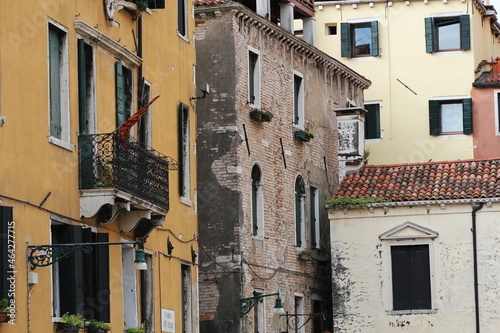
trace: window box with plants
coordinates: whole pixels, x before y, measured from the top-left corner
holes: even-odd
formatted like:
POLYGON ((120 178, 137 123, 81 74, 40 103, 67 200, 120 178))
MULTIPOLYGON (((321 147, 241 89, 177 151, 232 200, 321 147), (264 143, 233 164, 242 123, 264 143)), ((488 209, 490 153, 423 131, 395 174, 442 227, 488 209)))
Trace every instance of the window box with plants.
POLYGON ((144 330, 141 328, 128 328, 126 331, 126 333, 144 333, 144 330))
POLYGON ((77 314, 75 315, 71 315, 67 313, 66 312, 56 324, 56 332, 59 333, 78 333, 80 329, 84 327, 84 319, 81 315, 77 314))
POLYGON ((250 110, 250 118, 259 122, 270 122, 274 116, 272 112, 265 108, 254 108, 250 110))
POLYGON ((8 315, 8 300, 5 298, 0 300, 0 322, 6 322, 10 319, 8 315))
POLYGON ((312 249, 306 249, 299 253, 299 259, 304 260, 311 260, 309 259, 313 258, 315 251, 312 249))
POLYGON ((88 333, 106 333, 110 331, 111 331, 111 327, 103 322, 101 321, 94 320, 90 320, 86 326, 87 330, 88 333))
POLYGON ((312 139, 314 138, 314 134, 306 130, 296 130, 294 133, 294 137, 298 140, 306 142, 308 142, 312 139))

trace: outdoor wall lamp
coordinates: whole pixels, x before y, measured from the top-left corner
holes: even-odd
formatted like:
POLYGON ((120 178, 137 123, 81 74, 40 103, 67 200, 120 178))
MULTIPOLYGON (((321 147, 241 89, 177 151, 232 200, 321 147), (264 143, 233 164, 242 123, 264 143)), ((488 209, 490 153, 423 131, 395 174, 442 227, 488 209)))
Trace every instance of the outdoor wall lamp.
POLYGON ((191 97, 190 100, 192 100, 205 99, 206 97, 210 92, 209 84, 206 82, 201 84, 200 89, 203 95, 200 97, 191 97))
POLYGON ((256 302, 262 302, 264 297, 273 296, 277 296, 275 303, 274 310, 274 314, 278 314, 281 315, 285 313, 283 308, 282 303, 279 292, 276 293, 263 295, 256 295, 252 297, 240 299, 240 317, 242 317, 248 313, 254 306, 256 302))
POLYGON ((139 241, 121 242, 106 242, 84 243, 53 244, 47 245, 28 245, 29 252, 28 259, 31 265, 31 270, 33 270, 37 267, 42 267, 49 266, 62 259, 68 256, 75 251, 82 251, 85 253, 91 253, 93 250, 93 246, 104 245, 114 245, 137 244, 140 246, 136 250, 133 268, 139 270, 146 270, 147 268, 143 247, 144 241, 140 240, 139 241))

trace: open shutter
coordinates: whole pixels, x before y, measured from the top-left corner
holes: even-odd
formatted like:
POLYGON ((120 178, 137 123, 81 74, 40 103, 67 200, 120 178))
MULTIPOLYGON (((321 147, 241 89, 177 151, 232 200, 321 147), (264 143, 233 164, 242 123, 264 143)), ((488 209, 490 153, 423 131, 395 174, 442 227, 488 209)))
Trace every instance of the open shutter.
POLYGON ((374 56, 379 56, 379 46, 378 27, 378 21, 372 21, 371 24, 371 50, 371 54, 374 56))
POLYGON ((464 50, 470 50, 471 48, 470 35, 470 19, 469 15, 461 15, 460 17, 461 37, 461 49, 464 50))
POLYGON ((310 221, 311 226, 310 230, 311 234, 311 247, 315 248, 318 244, 317 245, 318 240, 316 238, 316 222, 317 224, 316 218, 317 214, 316 209, 316 192, 315 190, 311 188, 310 193, 310 211, 311 216, 310 221))
POLYGON ((436 100, 429 100, 429 119, 430 135, 437 136, 439 136, 441 132, 440 129, 440 102, 436 100))
POLYGON ((380 132, 380 114, 379 110, 380 110, 379 104, 368 104, 370 105, 365 105, 365 109, 368 111, 365 116, 365 139, 377 139, 381 137, 380 132))
POLYGON ((345 22, 341 23, 341 56, 344 57, 350 57, 352 56, 351 47, 351 41, 350 24, 345 22))
MULTIPOLYGON (((95 271, 94 277, 94 290, 93 294, 94 304, 93 311, 94 309, 94 319, 105 322, 110 322, 110 290, 109 255, 109 245, 99 245, 94 247, 94 255, 93 255, 95 271)), ((95 242, 109 242, 109 234, 104 233, 93 234, 95 242)))
POLYGON ((302 232, 303 214, 302 199, 304 190, 304 186, 302 178, 298 177, 295 183, 295 213, 296 235, 296 247, 302 247, 302 232))
MULTIPOLYGON (((8 249, 9 245, 9 227, 12 223, 13 217, 13 207, 0 206, 0 299, 6 298, 7 299, 11 299, 8 297, 9 289, 9 284, 7 278, 9 278, 11 274, 10 271, 13 271, 13 267, 9 267, 9 254, 8 249)), ((11 237, 10 241, 15 241, 11 237)))
POLYGON ((83 39, 78 39, 78 87, 79 109, 79 130, 80 134, 88 134, 88 125, 87 123, 88 115, 87 99, 86 64, 85 43, 83 39))
POLYGON ((473 133, 472 114, 472 99, 470 98, 465 98, 467 99, 463 99, 463 133, 468 135, 473 133))
POLYGON ((410 254, 408 250, 409 246, 391 246, 391 253, 392 277, 393 301, 393 310, 404 310, 411 309, 411 277, 410 254))
POLYGON ((410 264, 411 266, 411 301, 412 309, 431 309, 430 273, 429 250, 428 245, 417 245, 409 247, 411 256, 410 264))
POLYGON ((62 132, 61 117, 61 53, 62 41, 61 34, 54 29, 49 29, 49 64, 50 96, 50 136, 61 139, 62 132))
POLYGON ((123 66, 121 62, 115 62, 115 81, 116 88, 115 86, 116 98, 116 117, 117 127, 121 125, 127 118, 125 106, 125 82, 123 72, 123 66))
POLYGON ((436 51, 436 46, 435 35, 434 22, 433 18, 429 17, 428 17, 426 18, 425 19, 425 31, 426 47, 426 51, 427 53, 431 53, 436 51))
POLYGON ((179 137, 179 160, 180 164, 179 169, 179 190, 181 197, 185 195, 184 173, 185 155, 185 148, 184 127, 185 119, 184 108, 183 104, 179 103, 178 115, 179 127, 178 131, 179 137))

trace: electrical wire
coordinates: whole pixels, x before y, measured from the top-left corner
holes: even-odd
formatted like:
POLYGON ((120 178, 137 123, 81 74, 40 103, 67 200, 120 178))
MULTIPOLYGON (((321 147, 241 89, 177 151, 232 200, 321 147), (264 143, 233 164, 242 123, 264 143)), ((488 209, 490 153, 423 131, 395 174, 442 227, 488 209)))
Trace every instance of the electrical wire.
POLYGON ((197 235, 193 235, 195 236, 191 239, 189 240, 184 240, 178 237, 171 229, 156 227, 155 230, 162 231, 167 231, 175 238, 180 242, 183 243, 189 243, 194 241, 198 241, 198 239, 197 235))

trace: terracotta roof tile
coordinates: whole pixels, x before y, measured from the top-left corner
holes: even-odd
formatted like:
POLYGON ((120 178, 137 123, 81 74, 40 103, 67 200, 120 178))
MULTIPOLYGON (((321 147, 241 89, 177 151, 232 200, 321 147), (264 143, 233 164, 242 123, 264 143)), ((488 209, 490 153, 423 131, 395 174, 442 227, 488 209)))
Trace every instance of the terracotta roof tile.
POLYGON ((353 197, 377 197, 395 201, 441 200, 450 199, 483 198, 500 197, 500 159, 492 160, 474 160, 443 162, 435 162, 395 165, 365 166, 360 172, 347 174, 335 192, 334 197, 346 196, 353 197))

